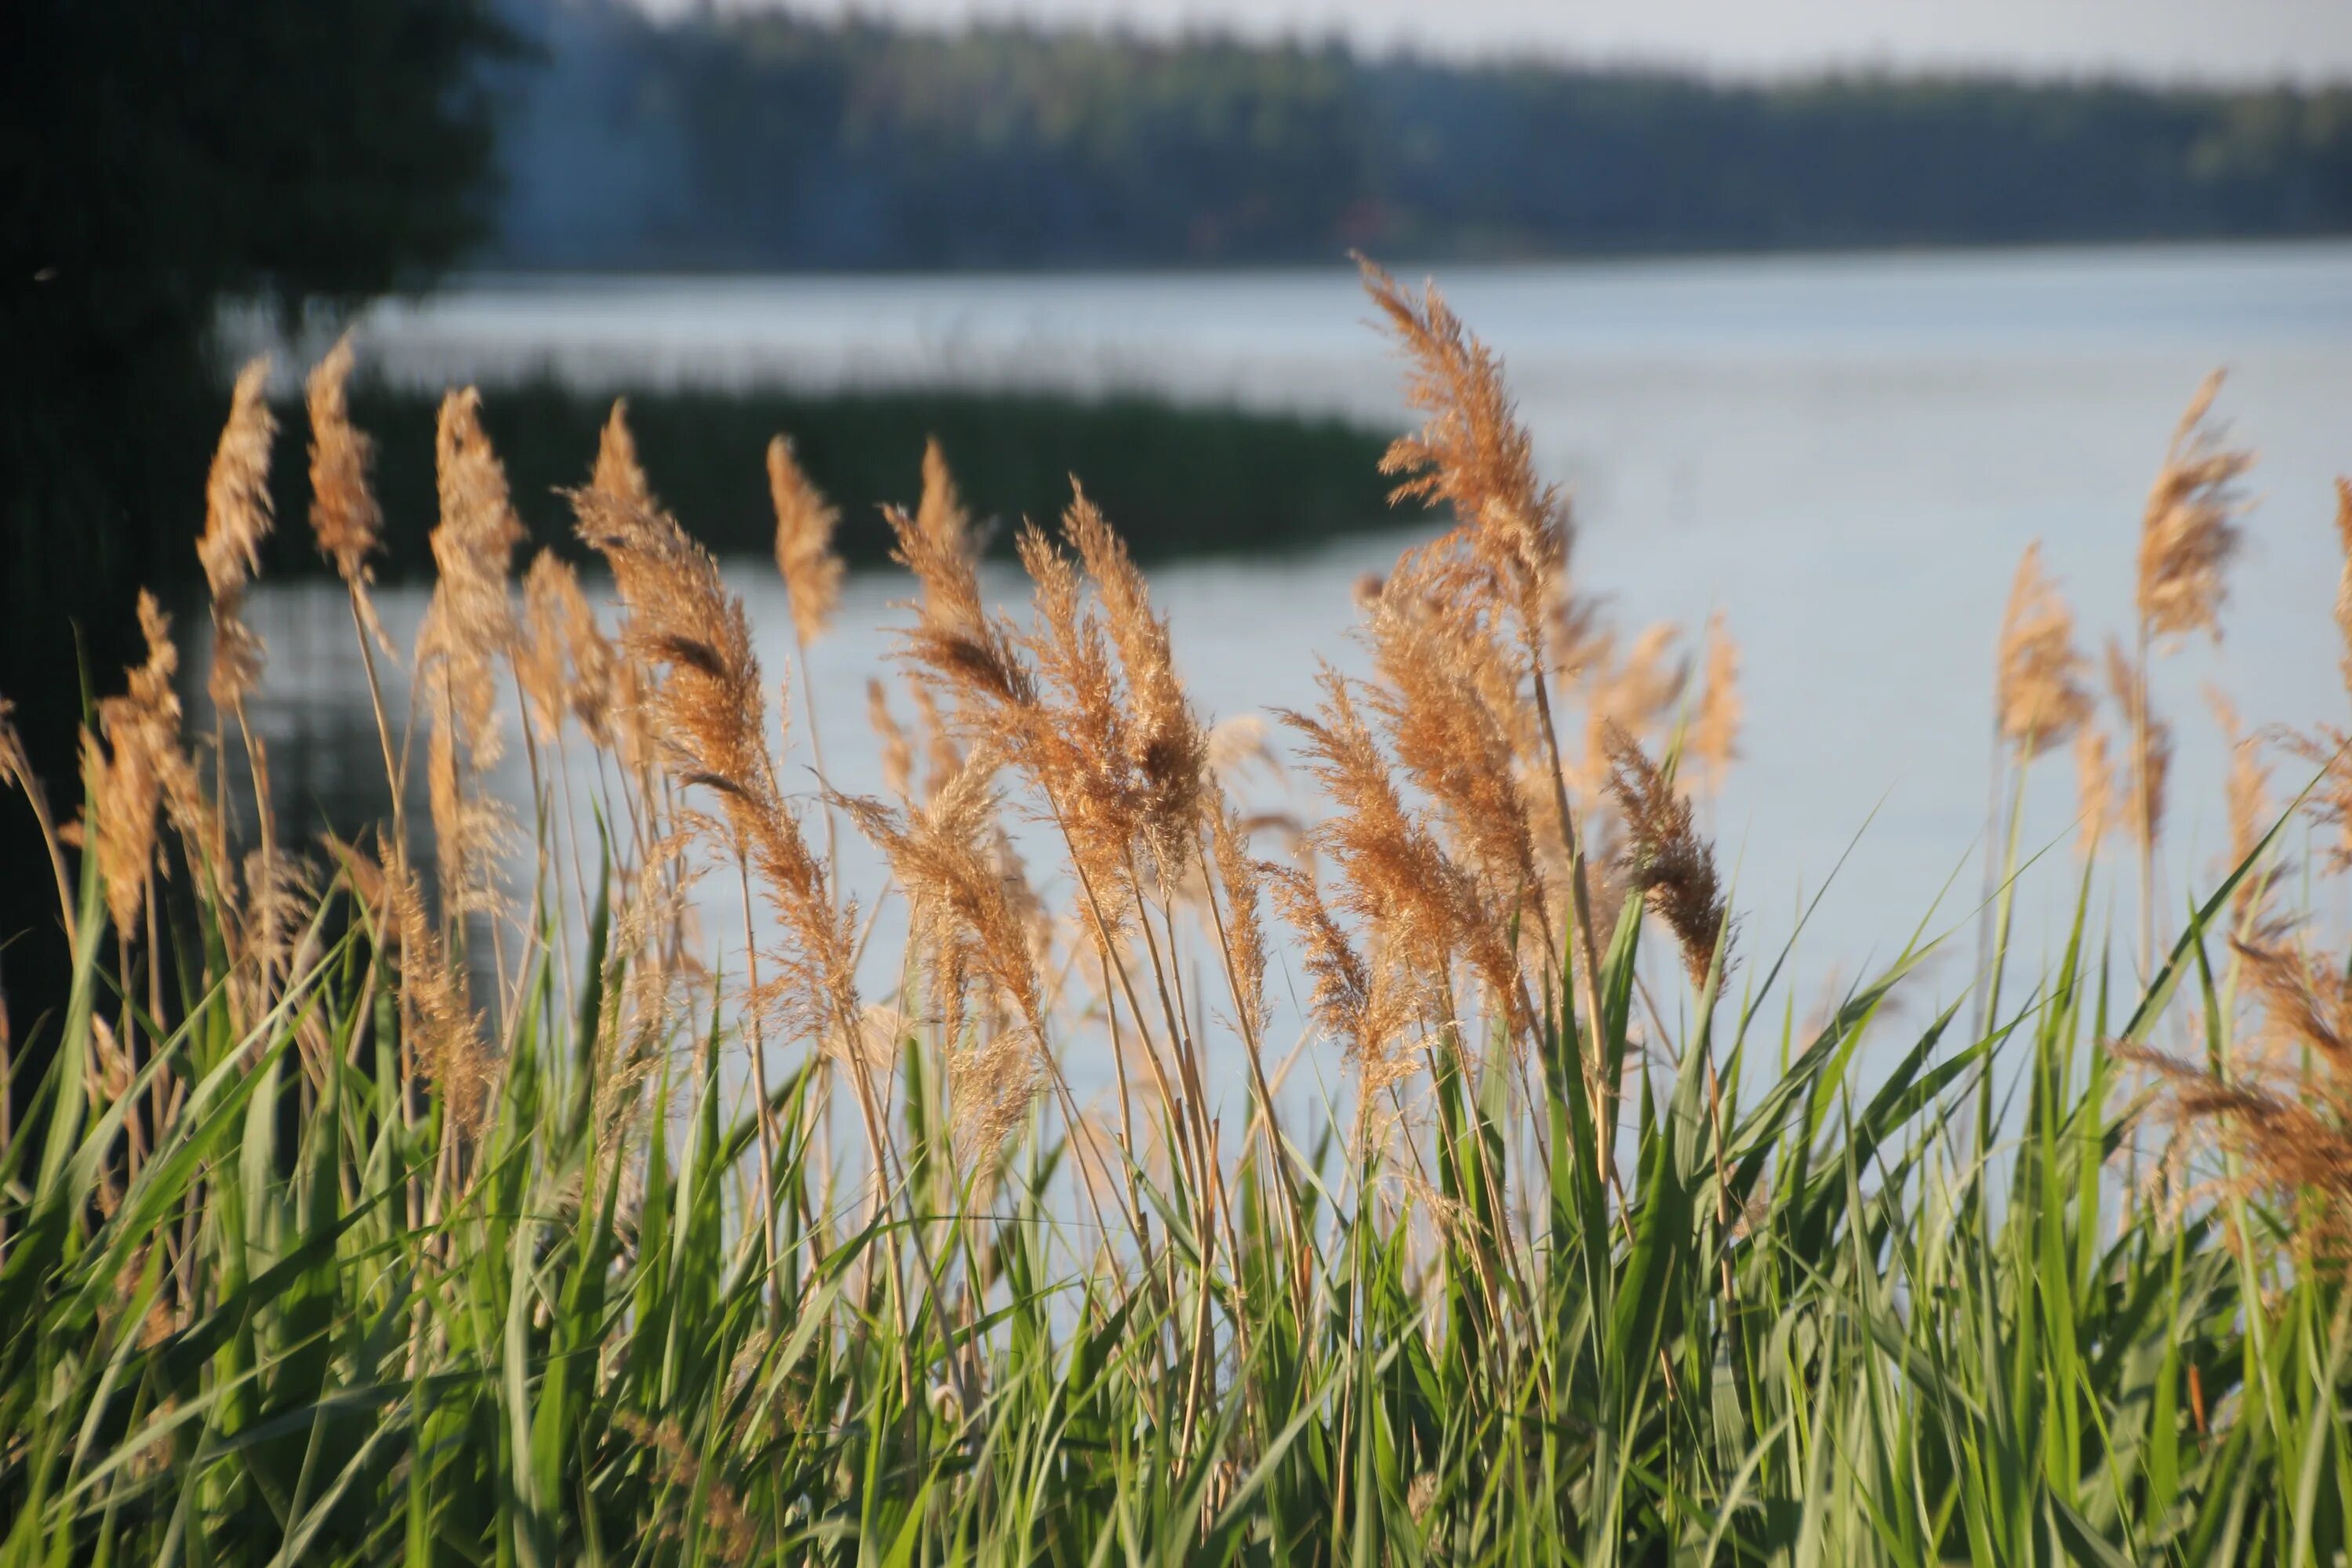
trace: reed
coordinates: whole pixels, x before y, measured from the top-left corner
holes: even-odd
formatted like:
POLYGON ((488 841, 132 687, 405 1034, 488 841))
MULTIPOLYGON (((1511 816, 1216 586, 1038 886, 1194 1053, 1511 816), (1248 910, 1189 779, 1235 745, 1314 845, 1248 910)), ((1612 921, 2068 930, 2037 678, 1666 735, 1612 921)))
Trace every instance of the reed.
MULTIPOLYGON (((0 779, 36 813, 74 961, 66 1010, 0 1039, 0 1562, 916 1563, 2325 1563, 2352 1548, 2352 994, 2317 891, 2344 869, 2345 731, 2246 732, 2224 699, 2231 857, 2182 917, 2158 907, 2169 738, 2154 649, 2220 625, 2244 461, 2191 405, 2142 521, 2139 593, 2098 695, 2074 614, 2029 551, 1995 644, 1994 833, 1976 1012, 1906 1020, 1889 1000, 1948 940, 1924 936, 1801 1027, 1782 952, 1748 950, 1704 824, 1741 751, 1740 657, 1727 625, 1622 634, 1572 568, 1570 499, 1538 480, 1496 356, 1442 301, 1366 268, 1427 426, 1390 452, 1389 478, 1449 516, 1360 595, 1366 674, 1325 669, 1314 710, 1282 715, 1288 749, 1194 708, 1171 627, 1108 514, 1087 491, 1017 540, 1026 605, 990 602, 971 515, 939 447, 889 529, 915 589, 866 695, 887 798, 788 792, 791 687, 762 671, 742 600, 651 486, 618 405, 570 504, 617 601, 546 552, 514 584, 515 506, 472 392, 442 403, 435 605, 415 649, 392 649, 368 600, 382 514, 340 344, 309 379, 313 534, 346 587, 378 706, 392 820, 312 850, 274 832, 265 755, 236 721, 265 666, 240 613, 263 531, 272 431, 257 370, 235 389, 199 547, 212 586, 215 729, 189 720, 171 626, 143 599, 144 658, 90 711, 79 812, 58 819, 0 714, 0 779), (2084 801, 2074 921, 2046 963, 2010 952, 2028 772, 2072 742, 2084 801), (891 873, 861 910, 813 837, 818 814, 872 842, 891 873), (2140 898, 2101 918, 2099 853, 2114 828, 2131 834, 2140 898), (530 798, 498 797, 507 702, 520 718, 530 798), (1308 821, 1252 798, 1253 769, 1295 772, 1308 821), (375 657, 411 661, 413 714, 385 710, 375 657), (423 727, 430 812, 407 816, 405 757, 423 727), (707 940, 695 908, 732 896, 741 936, 707 940), (2294 822, 2324 837, 2288 865, 2294 822)), ((801 663, 835 610, 834 511, 778 437, 767 469, 801 663)), ((2352 486, 2337 500, 2352 584, 2352 486)))

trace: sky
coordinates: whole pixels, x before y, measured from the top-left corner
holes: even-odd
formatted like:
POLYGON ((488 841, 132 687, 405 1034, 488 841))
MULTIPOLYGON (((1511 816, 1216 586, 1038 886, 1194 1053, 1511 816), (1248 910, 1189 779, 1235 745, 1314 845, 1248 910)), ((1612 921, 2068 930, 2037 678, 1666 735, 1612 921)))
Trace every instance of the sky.
MULTIPOLYGON (((1532 52, 1555 58, 1665 65, 1747 79, 1853 66, 1916 70, 1981 68, 2041 75, 2115 74, 2167 80, 2352 79, 2352 0, 793 0, 793 8, 814 14, 858 13, 932 26, 951 26, 976 16, 1164 33, 1209 28, 1254 36, 1339 37, 1373 52, 1406 44, 1426 51, 1487 57, 1532 52)), ((641 0, 655 11, 674 11, 704 0, 641 0)), ((717 0, 727 7, 775 5, 778 0, 717 0)))

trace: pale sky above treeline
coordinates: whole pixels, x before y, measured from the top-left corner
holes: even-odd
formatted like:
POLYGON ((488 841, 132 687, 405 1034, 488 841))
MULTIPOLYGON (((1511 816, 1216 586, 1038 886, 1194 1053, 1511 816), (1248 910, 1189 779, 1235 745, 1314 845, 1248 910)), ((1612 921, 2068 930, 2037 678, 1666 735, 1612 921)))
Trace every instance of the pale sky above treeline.
POLYGON ((2116 75, 2163 81, 2315 81, 2352 79, 2352 0, 639 0, 651 10, 672 13, 713 3, 726 9, 782 5, 816 16, 855 14, 929 26, 951 26, 977 17, 1165 34, 1212 30, 1252 37, 1340 38, 1374 53, 1402 46, 1438 54, 1489 58, 1531 55, 1556 60, 1670 66, 1738 79, 1810 73, 1831 68, 1872 68, 1905 71, 1984 69, 2041 76, 2116 75))

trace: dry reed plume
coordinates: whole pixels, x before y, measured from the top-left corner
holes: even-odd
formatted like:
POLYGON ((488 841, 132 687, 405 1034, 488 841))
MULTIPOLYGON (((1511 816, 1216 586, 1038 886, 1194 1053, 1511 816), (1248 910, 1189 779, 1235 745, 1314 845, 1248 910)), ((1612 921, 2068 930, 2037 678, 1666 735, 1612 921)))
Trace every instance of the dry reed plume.
POLYGON ((480 424, 479 393, 468 388, 447 395, 440 406, 436 432, 436 477, 440 517, 429 540, 438 575, 417 639, 416 679, 428 693, 427 781, 444 905, 452 913, 497 910, 499 858, 510 835, 508 812, 478 781, 504 754, 498 705, 500 662, 514 653, 518 631, 509 594, 510 555, 525 535, 510 502, 505 473, 480 424))
POLYGON ((995 764, 984 750, 976 752, 926 807, 901 813, 869 798, 835 797, 862 831, 883 850, 910 904, 917 938, 931 956, 935 1008, 950 1044, 948 1065, 955 1134, 967 1162, 985 1166, 1024 1116, 1043 1084, 1046 1004, 1026 921, 995 854, 995 764), (1012 1012, 1010 1020, 988 1016, 967 1020, 967 1004, 975 976, 1012 1012))
POLYGON ((761 878, 784 936, 783 973, 767 984, 760 1003, 777 1005, 798 1029, 822 1035, 833 1022, 857 1016, 853 978, 854 912, 835 905, 823 865, 812 853, 777 784, 766 740, 764 690, 741 601, 727 594, 711 557, 686 538, 675 521, 593 487, 572 493, 582 538, 606 559, 628 614, 623 639, 631 657, 665 673, 643 698, 649 723, 679 782, 709 789, 719 805, 710 822, 730 855, 743 857, 761 878))
POLYGON ((179 656, 169 637, 169 623, 151 595, 142 590, 136 609, 148 654, 143 663, 129 671, 127 692, 100 700, 97 715, 103 747, 86 731, 83 736, 85 771, 90 781, 91 824, 109 911, 120 938, 127 942, 134 937, 150 876, 157 863, 157 817, 168 796, 184 816, 197 795, 193 768, 180 746, 181 706, 174 685, 179 656))
POLYGON ((2137 604, 2144 626, 2153 638, 2173 640, 2200 629, 2220 637, 2219 612, 2226 594, 2223 572, 2242 543, 2242 530, 2236 520, 2243 503, 2238 482, 2253 463, 2252 453, 2226 446, 2225 432, 2211 421, 2210 410, 2222 385, 2223 374, 2217 371, 2201 384, 2178 426, 2147 502, 2139 547, 2137 604))
POLYGON ((2173 746, 2169 724, 2151 712, 2144 667, 2135 664, 2113 637, 2106 647, 2106 676, 2126 735, 2133 738, 2126 777, 2126 823, 2143 855, 2150 854, 2162 834, 2173 746))
POLYGON ((777 565, 785 584, 795 633, 803 647, 824 634, 837 605, 844 568, 831 543, 840 514, 815 488, 796 462, 790 441, 779 435, 769 443, 766 458, 772 500, 777 521, 774 550, 777 565))
POLYGON ((2074 644, 2074 616, 2042 566, 2039 541, 2029 545, 2021 560, 2001 626, 1996 699, 2000 732, 2023 762, 2066 742, 2091 714, 2094 701, 2084 685, 2085 664, 2074 644))
POLYGON ((622 503, 650 512, 659 511, 661 506, 650 489, 639 461, 634 438, 626 419, 626 399, 616 399, 602 431, 589 487, 622 503))
POLYGON ((350 422, 347 385, 355 363, 352 337, 346 332, 313 369, 306 383, 306 402, 310 426, 310 473, 312 495, 310 521, 319 548, 334 563, 342 581, 356 587, 370 580, 369 557, 376 551, 383 517, 367 479, 373 455, 373 441, 350 422))
MULTIPOLYGON (((2327 863, 2335 870, 2352 868, 2352 732, 2340 726, 2324 723, 2288 738, 2288 748, 2294 756, 2320 771, 2320 778, 2310 793, 2306 808, 2313 821, 2334 830, 2335 842, 2328 847, 2327 863)), ((2332 612, 2343 647, 2339 668, 2347 695, 2352 695, 2352 479, 2338 478, 2335 486, 2335 526, 2342 561, 2332 612)))
POLYGON ((1711 613, 1706 626, 1703 688, 1685 752, 1704 769, 1708 790, 1719 793, 1733 763, 1739 758, 1738 741, 1746 710, 1738 687, 1739 652, 1722 611, 1711 613))
POLYGON ((1620 729, 1609 736, 1608 750, 1613 765, 1609 788, 1625 826, 1628 843, 1621 859, 1627 890, 1642 899, 1675 936, 1695 992, 1706 990, 1711 970, 1719 963, 1727 972, 1730 963, 1729 916, 1709 845, 1696 831, 1693 807, 1629 734, 1620 729))
POLYGON ((2123 1056, 2157 1072, 2160 1091, 2158 1109, 2185 1131, 2206 1133, 2229 1160, 2207 1184, 2209 1192, 2267 1194, 2292 1221, 2284 1239, 2303 1260, 2341 1268, 2352 1241, 2352 986, 2339 963, 2281 948, 2239 943, 2235 948, 2266 1026, 2250 1047, 2234 1049, 2224 1069, 2197 1068, 2162 1053, 2125 1047, 2123 1056))
POLYGON ((215 647, 209 684, 212 700, 221 710, 236 710, 259 677, 265 655, 260 640, 245 624, 241 613, 247 585, 258 568, 260 545, 273 527, 272 503, 268 484, 270 446, 277 426, 265 397, 269 367, 267 358, 249 362, 236 378, 229 413, 206 481, 206 517, 196 549, 210 588, 215 631, 215 647))
POLYGON ((2094 856, 2097 847, 2112 829, 2125 820, 2129 810, 2115 772, 2106 736, 2095 722, 2085 722, 2076 732, 2074 748, 2077 780, 2078 853, 2086 860, 2094 856))
POLYGON ((1407 359, 1406 401, 1426 419, 1420 432, 1399 438, 1381 462, 1382 472, 1400 478, 1393 498, 1449 504, 1461 523, 1456 534, 1429 549, 1425 558, 1449 585, 1486 582, 1510 617, 1527 653, 1540 658, 1544 630, 1558 610, 1573 541, 1572 524, 1562 492, 1537 478, 1529 437, 1517 418, 1497 356, 1469 334, 1433 285, 1416 297, 1380 268, 1363 262, 1364 283, 1407 359))

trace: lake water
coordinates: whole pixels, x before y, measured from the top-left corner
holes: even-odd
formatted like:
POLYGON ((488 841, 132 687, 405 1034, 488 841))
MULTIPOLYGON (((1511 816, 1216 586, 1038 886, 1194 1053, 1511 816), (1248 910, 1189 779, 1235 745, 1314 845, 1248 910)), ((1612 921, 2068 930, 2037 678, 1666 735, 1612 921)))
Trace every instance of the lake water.
MULTIPOLYGON (((1447 269, 1441 281, 1465 321, 1502 353, 1544 465, 1573 485, 1580 530, 1575 571, 1628 628, 1725 612, 1743 650, 1747 752, 1712 815, 1752 953, 1769 953, 1843 856, 1846 862, 1802 939, 1796 1009, 1899 948, 1948 881, 1941 925, 1968 928, 1985 815, 1993 640, 2020 552, 2039 538, 2091 641, 2127 628, 2140 507, 2178 414, 2208 370, 2230 369, 2219 409, 2261 455, 2247 551, 2231 574, 2225 642, 2162 663, 2156 700, 2179 730, 2166 876, 2171 907, 2209 876, 2227 837, 2219 783, 2226 758, 2200 689, 2226 689, 2255 725, 2347 718, 2331 608, 2339 568, 2330 479, 2352 462, 2352 245, 1733 259, 1447 269)), ((1117 387, 1402 423, 1393 363, 1349 271, 1005 278, 469 280, 432 300, 378 308, 362 324, 362 355, 397 378, 436 383, 550 370, 586 384, 964 384, 1087 390, 1117 387)), ((1217 718, 1311 703, 1315 653, 1352 667, 1350 584, 1393 556, 1403 535, 1349 540, 1302 556, 1170 566, 1154 578, 1192 693, 1217 718)), ((334 795, 346 771, 370 769, 374 743, 340 595, 299 586, 262 590, 254 612, 270 638, 280 788, 334 795)), ((902 584, 880 574, 853 579, 837 631, 812 659, 830 759, 850 789, 873 788, 861 693, 902 584)), ((2045 763, 2029 807, 2025 844, 2060 847, 2022 896, 2022 931, 2037 945, 2071 902, 2072 769, 2045 763)), ((772 567, 746 561, 734 573, 775 669, 792 646, 772 567)), ((1965 983, 1966 942, 1912 1000, 1915 1012, 1965 983)), ((413 630, 421 595, 385 595, 394 627, 413 630)))

